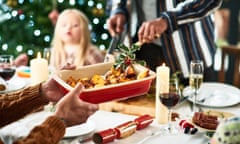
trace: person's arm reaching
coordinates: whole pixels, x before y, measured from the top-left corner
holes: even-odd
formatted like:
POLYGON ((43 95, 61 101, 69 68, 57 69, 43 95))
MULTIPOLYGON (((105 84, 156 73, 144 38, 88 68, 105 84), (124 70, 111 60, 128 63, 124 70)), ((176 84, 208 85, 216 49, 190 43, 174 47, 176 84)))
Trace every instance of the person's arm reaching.
POLYGON ((30 133, 27 137, 17 141, 13 144, 32 144, 30 143, 40 144, 44 143, 49 144, 54 144, 59 142, 64 135, 65 133, 65 127, 67 127, 83 123, 88 119, 88 117, 98 110, 98 105, 85 102, 79 99, 79 96, 82 91, 82 87, 83 88, 81 84, 77 84, 75 88, 66 95, 57 103, 56 110, 53 115, 53 116, 48 117, 42 124, 33 128, 30 133))
POLYGON ((146 42, 150 42, 157 38, 158 38, 164 33, 168 33, 170 34, 176 30, 180 27, 193 22, 197 21, 205 16, 209 15, 211 13, 221 5, 222 0, 197 0, 193 1, 191 0, 187 0, 185 1, 180 3, 175 7, 177 8, 171 8, 173 9, 161 13, 159 18, 154 19, 149 21, 143 22, 140 28, 139 27, 138 35, 139 41, 142 43, 146 42))
POLYGON ((121 34, 124 30, 124 25, 127 23, 128 19, 128 14, 129 16, 126 5, 127 0, 121 0, 119 1, 112 1, 112 6, 111 15, 110 17, 107 21, 108 28, 109 32, 113 38, 115 36, 118 34, 121 34))

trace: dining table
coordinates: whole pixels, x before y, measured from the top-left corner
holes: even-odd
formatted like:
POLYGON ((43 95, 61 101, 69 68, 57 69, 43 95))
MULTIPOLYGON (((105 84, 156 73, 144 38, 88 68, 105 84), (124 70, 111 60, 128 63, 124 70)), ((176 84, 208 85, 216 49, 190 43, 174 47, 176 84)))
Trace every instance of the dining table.
MULTIPOLYGON (((189 119, 189 115, 192 111, 192 102, 186 99, 173 108, 173 111, 179 114, 179 119, 172 123, 178 127, 178 132, 173 134, 167 134, 162 131, 166 124, 158 124, 154 118, 153 122, 145 128, 140 130, 136 130, 134 133, 127 137, 119 139, 115 139, 108 144, 166 144, 164 143, 173 144, 205 144, 209 143, 211 138, 206 135, 206 131, 201 129, 197 133, 193 134, 185 134, 183 129, 179 125, 179 121, 183 119, 189 119)), ((84 129, 83 130, 89 131, 86 133, 83 132, 81 127, 76 130, 76 129, 67 136, 64 136, 59 143, 62 144, 94 144, 92 137, 93 134, 104 130, 118 126, 126 122, 132 121, 139 116, 137 115, 133 115, 99 109, 99 110, 89 117, 87 121, 91 123, 90 128, 84 129)), ((46 105, 45 109, 28 115, 22 119, 19 120, 0 129, 0 138, 4 140, 7 144, 12 142, 18 138, 26 136, 33 127, 40 124, 42 122, 50 115, 53 113, 48 108, 46 105)), ((198 106, 203 111, 212 110, 224 112, 231 113, 236 116, 240 116, 240 102, 230 106, 218 107, 198 106)), ((29 82, 29 78, 22 78, 22 80, 29 82)), ((148 114, 146 111, 140 115, 148 114)))
MULTIPOLYGON (((181 128, 180 128, 178 133, 172 134, 165 134, 161 133, 161 129, 166 125, 162 124, 159 124, 154 120, 149 126, 143 129, 137 131, 128 137, 120 139, 116 139, 108 144, 166 144, 164 143, 173 144, 177 144, 175 143, 182 144, 205 144, 209 143, 210 139, 204 131, 199 131, 193 135, 189 134, 185 134, 181 128)), ((0 132, 1 138, 5 140, 6 143, 10 143, 14 140, 22 136, 26 136, 30 129, 36 125, 41 123, 46 117, 46 111, 41 111, 30 115, 1 129, 0 132)), ((138 116, 123 114, 121 113, 99 110, 95 113, 89 117, 89 121, 94 122, 94 129, 91 134, 104 130, 115 127, 121 124, 126 122, 131 121, 138 116)), ((92 135, 89 135, 90 137, 83 140, 82 141, 81 136, 76 136, 63 138, 60 142, 60 144, 94 144, 91 138, 92 135)), ((216 109, 222 111, 234 113, 236 115, 240 115, 240 104, 231 107, 220 109, 216 109)), ((181 113, 190 112, 188 102, 187 102, 177 107, 173 110, 181 113)), ((208 109, 207 107, 203 110, 208 109)), ((175 123, 178 125, 178 122, 175 123)))

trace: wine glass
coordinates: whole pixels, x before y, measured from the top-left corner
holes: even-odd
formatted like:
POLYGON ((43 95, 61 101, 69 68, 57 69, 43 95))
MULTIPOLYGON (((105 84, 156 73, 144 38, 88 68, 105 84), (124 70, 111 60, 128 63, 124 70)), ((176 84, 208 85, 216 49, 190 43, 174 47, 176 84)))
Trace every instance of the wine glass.
POLYGON ((12 55, 0 55, 0 77, 5 80, 7 86, 8 83, 6 82, 11 79, 14 75, 16 70, 16 68, 14 64, 14 56, 12 55))
POLYGON ((51 49, 49 48, 44 48, 43 53, 43 58, 45 58, 48 62, 49 63, 50 63, 51 49))
POLYGON ((172 111, 172 107, 176 106, 178 104, 180 97, 180 90, 179 88, 177 79, 170 79, 169 83, 169 87, 167 87, 168 89, 167 91, 161 92, 159 93, 159 97, 162 104, 166 106, 168 109, 168 124, 166 129, 167 131, 167 133, 176 133, 178 130, 174 127, 172 126, 171 121, 172 111))
POLYGON ((190 86, 193 90, 194 97, 193 98, 193 115, 195 111, 196 113, 197 111, 196 102, 200 87, 203 81, 203 76, 204 70, 203 61, 201 60, 192 60, 190 63, 190 69, 189 84, 190 86))

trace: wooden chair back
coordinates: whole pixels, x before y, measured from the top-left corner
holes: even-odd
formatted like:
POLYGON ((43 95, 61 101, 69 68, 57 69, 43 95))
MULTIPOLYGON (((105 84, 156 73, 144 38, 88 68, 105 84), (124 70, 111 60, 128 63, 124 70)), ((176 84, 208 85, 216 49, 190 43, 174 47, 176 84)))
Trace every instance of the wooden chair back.
POLYGON ((225 66, 225 58, 227 55, 235 57, 234 58, 234 62, 233 79, 233 85, 239 88, 240 88, 240 73, 239 69, 240 63, 240 47, 235 46, 231 45, 227 45, 229 46, 223 46, 221 47, 222 51, 222 59, 221 68, 219 72, 219 81, 221 82, 225 82, 226 74, 226 72, 224 68, 225 66))

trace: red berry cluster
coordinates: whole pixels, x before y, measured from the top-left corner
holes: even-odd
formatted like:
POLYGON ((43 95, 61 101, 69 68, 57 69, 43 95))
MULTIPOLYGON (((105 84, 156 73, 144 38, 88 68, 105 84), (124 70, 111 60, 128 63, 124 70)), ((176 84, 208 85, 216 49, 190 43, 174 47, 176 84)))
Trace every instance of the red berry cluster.
POLYGON ((187 134, 189 133, 193 135, 193 134, 197 133, 198 129, 193 126, 195 125, 193 125, 186 120, 181 120, 179 123, 180 126, 183 130, 184 128, 184 133, 187 134))
POLYGON ((128 57, 126 57, 125 60, 125 65, 127 65, 127 66, 132 64, 132 60, 128 57))

